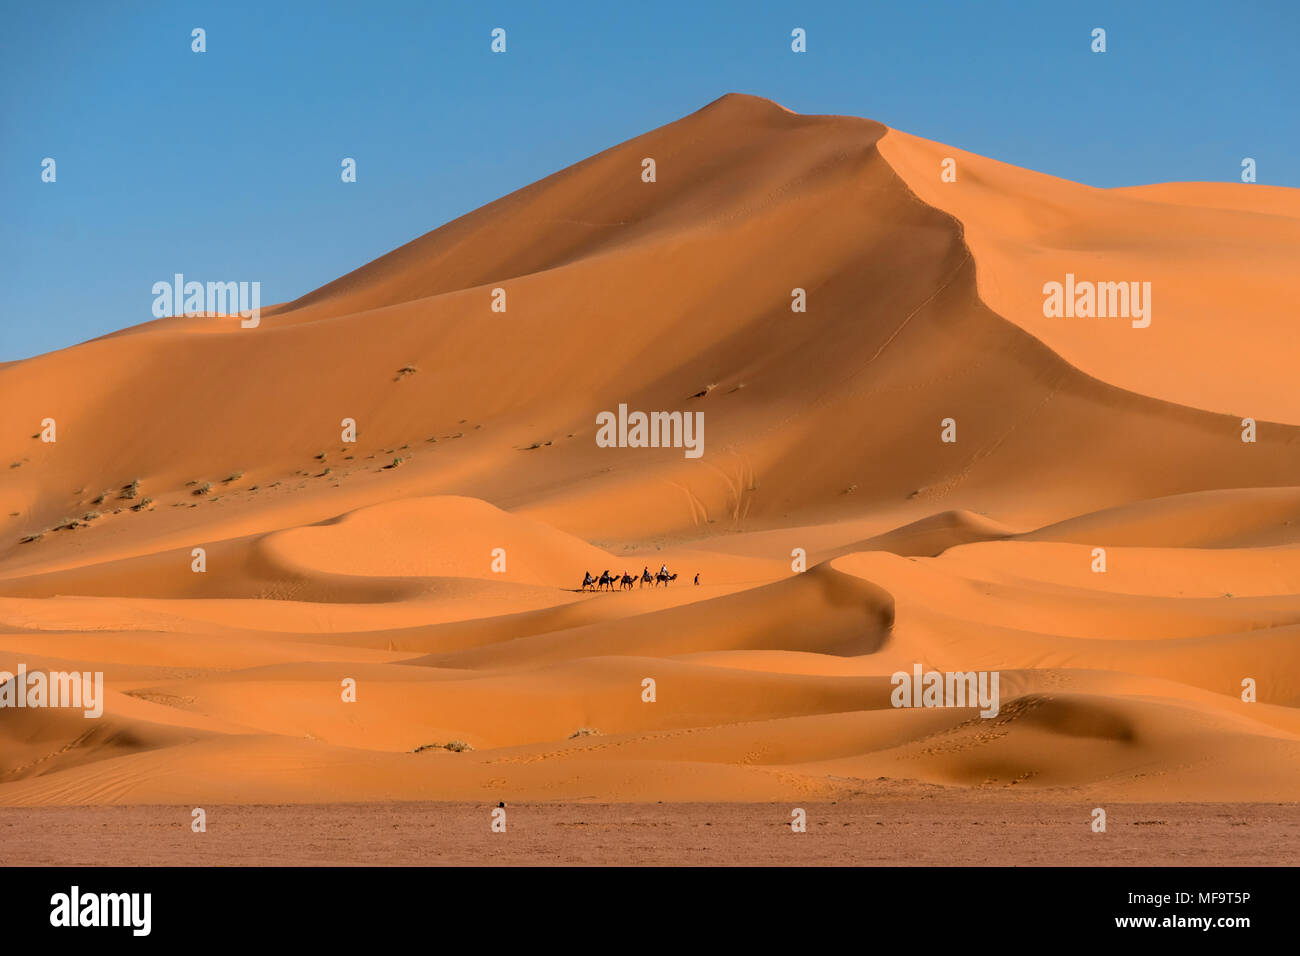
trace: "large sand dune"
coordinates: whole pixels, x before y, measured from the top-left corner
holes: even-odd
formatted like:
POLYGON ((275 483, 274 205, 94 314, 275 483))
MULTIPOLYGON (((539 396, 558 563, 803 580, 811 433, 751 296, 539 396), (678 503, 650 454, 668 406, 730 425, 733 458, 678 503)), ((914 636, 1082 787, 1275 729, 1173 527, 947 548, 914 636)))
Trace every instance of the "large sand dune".
POLYGON ((1107 191, 1068 183, 848 117, 800 116, 760 98, 732 95, 467 215, 295 301, 266 310, 256 330, 224 316, 161 319, 59 352, 0 366, 0 670, 102 670, 108 687, 101 719, 71 711, 0 709, 0 805, 417 801, 755 801, 846 798, 880 779, 988 794, 1037 790, 1045 801, 1300 801, 1300 395, 1294 387, 1298 311, 1288 286, 1300 255, 1300 194, 1259 185, 1169 184, 1107 191), (1083 279, 1152 282, 1153 321, 1043 317, 1043 285, 1069 272, 1083 279), (892 707, 890 674, 914 667, 1000 672, 1000 710, 892 707), (598 447, 596 414, 628 408, 705 413, 704 450, 598 447), (583 573, 666 565, 681 575, 669 586, 599 594, 579 589, 583 573), (1257 420, 1258 441, 1242 442, 1242 417, 1257 420), (37 438, 45 418, 57 421, 57 442, 37 438), (791 312, 792 289, 806 290, 807 312, 791 312), (656 182, 641 181, 642 158, 656 159, 656 182), (356 420, 357 442, 341 441, 342 419, 356 420), (957 159, 956 182, 939 178, 945 157, 957 159), (956 443, 939 440, 945 418, 956 420, 956 443), (507 311, 492 312, 493 289, 505 289, 507 311))

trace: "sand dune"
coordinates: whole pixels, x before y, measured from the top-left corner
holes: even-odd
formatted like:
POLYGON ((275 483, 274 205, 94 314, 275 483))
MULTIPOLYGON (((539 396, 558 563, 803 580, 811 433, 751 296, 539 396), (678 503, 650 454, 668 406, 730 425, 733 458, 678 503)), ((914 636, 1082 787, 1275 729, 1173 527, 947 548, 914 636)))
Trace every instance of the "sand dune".
POLYGON ((107 688, 99 721, 66 710, 0 709, 0 804, 368 802, 389 800, 742 801, 856 799, 875 781, 952 788, 980 800, 1028 790, 1055 801, 1300 800, 1300 401, 1291 381, 1298 315, 1286 288, 1300 245, 1300 199, 1295 190, 1198 182, 1098 190, 1007 165, 852 117, 800 116, 758 97, 731 95, 460 218, 297 300, 266 310, 257 330, 217 316, 162 319, 35 359, 0 365, 0 669, 102 670, 107 688), (1044 318, 1042 287, 1064 277, 1152 282, 1152 321, 1044 318), (999 710, 892 706, 891 674, 918 666, 1000 674, 999 710), (596 415, 619 408, 704 413, 704 450, 599 447, 596 415), (672 584, 605 593, 581 590, 583 572, 658 570, 678 572, 672 584), (656 158, 657 182, 640 181, 644 156, 656 158), (44 418, 57 420, 57 442, 39 440, 44 418), (944 157, 957 159, 956 182, 939 178, 944 157), (1241 441, 1246 416, 1257 420, 1257 442, 1241 441))
POLYGON ((1184 183, 1102 190, 1034 173, 892 130, 880 143, 880 151, 921 199, 954 215, 964 225, 964 237, 981 266, 979 288, 982 299, 1001 316, 1029 331, 1080 370, 1121 387, 1188 406, 1293 425, 1300 423, 1300 399, 1286 385, 1300 340, 1295 321, 1300 308, 1288 293, 1286 276, 1300 240, 1300 197, 1294 189, 1223 183, 1184 183), (1069 273, 1091 281, 1139 281, 1152 283, 1153 312, 1150 326, 1136 331, 1124 320, 1044 318, 1042 285, 1069 273), (942 158, 957 160, 957 182, 942 183, 939 173, 942 158))

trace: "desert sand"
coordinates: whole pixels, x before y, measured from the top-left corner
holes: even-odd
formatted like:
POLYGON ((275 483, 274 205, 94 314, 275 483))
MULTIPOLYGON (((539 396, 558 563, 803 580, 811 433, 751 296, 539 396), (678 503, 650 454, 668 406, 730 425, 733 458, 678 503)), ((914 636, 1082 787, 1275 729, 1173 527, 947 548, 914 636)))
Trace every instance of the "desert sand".
POLYGON ((1300 839, 1300 809, 1293 804, 1114 804, 1107 832, 1099 835, 1079 823, 1089 819, 1089 806, 1004 797, 995 802, 921 787, 900 795, 894 788, 831 803, 805 803, 807 831, 792 833, 789 803, 549 803, 507 807, 507 831, 492 833, 483 803, 288 804, 207 806, 208 831, 197 835, 190 828, 191 808, 145 805, 9 809, 0 815, 0 839, 8 859, 34 866, 539 866, 987 866, 1258 867, 1287 862, 1276 850, 1300 839))
POLYGON ((1300 802, 1300 396, 1293 384, 1300 310, 1287 286, 1300 255, 1300 190, 1194 182, 1100 190, 1018 168, 852 117, 798 115, 759 97, 732 95, 472 212, 241 328, 238 317, 163 318, 0 370, 0 669, 103 671, 104 716, 49 709, 0 709, 0 805, 11 807, 371 805, 416 802, 653 805, 873 801, 878 780, 902 787, 891 813, 930 787, 973 805, 1028 807, 1040 817, 1114 804, 1300 802), (1070 272, 1087 279, 1152 282, 1152 321, 1043 317, 1043 285, 1070 272), (596 414, 628 408, 705 413, 704 455, 691 460, 678 448, 598 448, 596 414), (1001 673, 1001 709, 891 707, 890 674, 914 668, 1001 673), (666 565, 680 576, 671 585, 600 594, 578 589, 584 573, 666 565), (641 181, 642 157, 656 158, 656 182, 641 181), (806 290, 807 312, 791 312, 792 289, 806 290), (942 159, 956 159, 956 182, 940 179, 942 159), (40 441, 43 419, 56 420, 57 441, 40 441), (1257 442, 1242 442, 1244 417, 1256 420, 1257 442), (956 420, 956 442, 940 441, 945 418, 956 420))

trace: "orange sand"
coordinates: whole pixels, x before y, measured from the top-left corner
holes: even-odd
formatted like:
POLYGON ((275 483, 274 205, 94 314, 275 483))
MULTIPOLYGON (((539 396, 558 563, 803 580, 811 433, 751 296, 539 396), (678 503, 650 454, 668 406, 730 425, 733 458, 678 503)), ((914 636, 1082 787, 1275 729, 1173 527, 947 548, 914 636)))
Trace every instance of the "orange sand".
POLYGON ((102 719, 49 710, 0 710, 0 804, 235 804, 411 800, 810 801, 844 796, 879 778, 987 792, 1010 787, 1091 802, 1298 801, 1300 787, 1300 394, 1294 387, 1298 311, 1289 287, 1300 252, 1300 192, 1254 185, 1178 184, 1101 191, 1019 169, 853 118, 795 115, 765 100, 733 94, 461 218, 298 300, 266 310, 257 330, 229 318, 168 318, 0 369, 0 668, 101 670, 108 687, 102 719), (1002 711, 891 708, 889 674, 918 662, 940 670, 1000 670, 1002 711), (1153 323, 1042 317, 1042 284, 1064 276, 1153 282, 1153 323), (597 448, 595 415, 618 408, 705 412, 705 456, 667 449, 597 448), (671 587, 596 594, 577 591, 583 572, 666 564, 681 575, 671 587), (32 438, 45 417, 57 420, 57 443, 32 438), (657 158, 658 182, 640 182, 641 157, 657 158), (957 158, 957 182, 940 182, 940 159, 957 158), (1242 417, 1258 420, 1258 442, 1240 441, 1242 417), (808 312, 791 313, 792 288, 807 289, 808 312), (339 441, 344 417, 358 422, 356 445, 339 441), (945 417, 957 419, 957 443, 939 441, 945 417), (207 572, 191 572, 192 548, 206 548, 207 572), (101 515, 74 529, 48 530, 94 510, 101 515), (489 311, 496 287, 507 290, 507 313, 489 311), (1091 571, 1095 547, 1107 549, 1107 573, 1091 571), (357 681, 357 702, 341 701, 343 679, 357 681), (1240 699, 1246 677, 1257 681, 1258 702, 1240 699), (657 701, 641 701, 645 677, 657 681, 657 701), (460 740, 473 751, 416 748, 460 740))

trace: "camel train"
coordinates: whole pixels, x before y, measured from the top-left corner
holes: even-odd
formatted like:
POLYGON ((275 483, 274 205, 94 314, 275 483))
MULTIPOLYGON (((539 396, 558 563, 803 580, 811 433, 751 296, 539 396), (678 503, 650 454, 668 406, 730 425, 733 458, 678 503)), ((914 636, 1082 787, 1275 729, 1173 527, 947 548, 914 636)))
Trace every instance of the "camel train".
POLYGON ((639 588, 649 584, 656 587, 662 584, 666 587, 678 578, 678 573, 669 573, 665 565, 653 576, 646 566, 640 575, 632 575, 625 570, 622 575, 612 573, 607 569, 597 577, 588 572, 584 572, 584 577, 580 590, 604 590, 613 591, 616 585, 622 590, 630 590, 635 586, 639 588))

